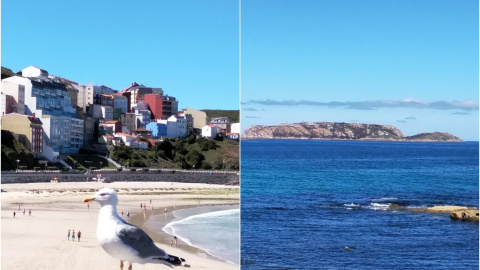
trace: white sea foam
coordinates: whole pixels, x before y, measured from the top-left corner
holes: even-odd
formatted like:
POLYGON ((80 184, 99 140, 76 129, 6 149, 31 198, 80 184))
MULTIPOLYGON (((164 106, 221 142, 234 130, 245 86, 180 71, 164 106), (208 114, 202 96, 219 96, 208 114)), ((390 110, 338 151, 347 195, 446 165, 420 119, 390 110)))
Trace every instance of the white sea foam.
POLYGON ((389 203, 384 204, 378 203, 371 203, 367 208, 377 211, 375 210, 388 210, 391 204, 389 203))
POLYGON ((188 244, 204 250, 211 255, 239 265, 240 251, 240 231, 239 227, 240 219, 240 209, 232 209, 220 211, 210 212, 191 216, 171 222, 164 227, 163 231, 176 236, 183 241, 188 244))
POLYGON ((372 201, 382 202, 383 201, 389 201, 398 200, 398 198, 394 197, 383 197, 385 198, 372 199, 372 201))

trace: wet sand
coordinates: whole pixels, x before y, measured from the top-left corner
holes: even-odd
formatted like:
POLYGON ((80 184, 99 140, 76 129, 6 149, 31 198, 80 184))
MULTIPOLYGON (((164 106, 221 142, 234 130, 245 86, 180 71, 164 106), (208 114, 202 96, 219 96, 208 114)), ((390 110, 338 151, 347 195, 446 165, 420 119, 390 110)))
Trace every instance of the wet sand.
MULTIPOLYGON (((99 205, 94 202, 85 205, 81 200, 103 187, 109 187, 117 190, 119 198, 118 213, 124 212, 124 217, 127 221, 140 227, 150 234, 157 245, 171 254, 185 258, 191 269, 241 269, 238 266, 213 257, 198 249, 179 242, 177 247, 170 246, 171 236, 165 233, 153 232, 142 226, 151 214, 164 214, 167 222, 173 218, 172 210, 205 205, 239 204, 239 186, 234 186, 157 182, 145 182, 85 183, 62 183, 6 184, 2 185, 1 241, 2 253, 1 269, 119 269, 119 261, 109 256, 98 244, 96 238, 96 230, 99 205), (81 230, 82 234, 81 242, 67 241, 67 229, 81 230), (140 209, 140 203, 148 205, 146 211, 140 209), (130 211, 130 217, 126 218, 126 211, 130 211), (28 213, 29 209, 33 210, 30 217, 28 213), (27 210, 24 217, 23 209, 27 210), (15 210, 16 218, 12 217, 15 210), (165 215, 165 208, 169 214, 165 215)), ((150 264, 134 264, 132 269, 167 269, 167 266, 150 264)))

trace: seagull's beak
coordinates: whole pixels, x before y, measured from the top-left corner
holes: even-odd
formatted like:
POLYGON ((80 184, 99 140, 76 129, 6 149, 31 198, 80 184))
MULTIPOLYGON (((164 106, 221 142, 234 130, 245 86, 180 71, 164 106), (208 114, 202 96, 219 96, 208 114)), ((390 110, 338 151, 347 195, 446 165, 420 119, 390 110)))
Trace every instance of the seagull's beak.
POLYGON ((93 197, 88 197, 84 199, 83 202, 88 202, 96 199, 93 197))

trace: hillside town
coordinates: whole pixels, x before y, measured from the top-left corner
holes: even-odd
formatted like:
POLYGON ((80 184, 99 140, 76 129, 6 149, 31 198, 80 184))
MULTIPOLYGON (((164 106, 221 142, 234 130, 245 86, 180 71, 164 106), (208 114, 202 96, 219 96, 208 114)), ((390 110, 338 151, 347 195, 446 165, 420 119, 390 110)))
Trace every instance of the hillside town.
POLYGON ((46 70, 34 66, 30 66, 9 77, 1 80, 1 129, 9 132, 37 158, 52 162, 62 162, 62 156, 79 153, 80 149, 91 149, 114 146, 126 146, 136 149, 147 149, 159 144, 166 138, 186 138, 192 136, 214 139, 219 136, 233 140, 239 140, 240 123, 230 123, 229 117, 219 117, 210 119, 204 111, 188 107, 179 110, 179 99, 165 93, 162 88, 146 86, 135 82, 121 90, 112 89, 104 85, 82 85, 72 80, 49 74, 46 70))

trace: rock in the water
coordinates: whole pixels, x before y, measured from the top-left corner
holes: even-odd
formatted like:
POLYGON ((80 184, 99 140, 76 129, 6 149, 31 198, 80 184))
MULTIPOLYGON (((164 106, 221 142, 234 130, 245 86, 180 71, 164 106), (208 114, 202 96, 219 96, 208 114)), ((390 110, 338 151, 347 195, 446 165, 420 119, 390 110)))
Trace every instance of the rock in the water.
POLYGON ((450 215, 451 219, 464 220, 470 221, 479 222, 479 210, 467 209, 469 210, 459 210, 451 212, 450 215))
POLYGON ((404 210, 407 208, 404 206, 402 206, 398 204, 393 204, 389 206, 389 209, 392 210, 404 210))

